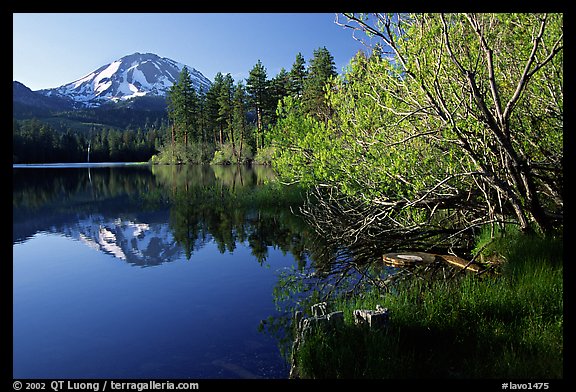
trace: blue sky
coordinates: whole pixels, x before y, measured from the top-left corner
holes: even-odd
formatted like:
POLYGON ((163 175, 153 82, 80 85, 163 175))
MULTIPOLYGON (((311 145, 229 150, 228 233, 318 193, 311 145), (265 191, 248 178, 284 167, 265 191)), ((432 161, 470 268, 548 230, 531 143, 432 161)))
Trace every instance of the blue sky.
POLYGON ((368 50, 353 38, 351 31, 334 24, 335 13, 104 13, 13 13, 13 78, 34 90, 56 87, 77 80, 101 66, 134 52, 151 52, 163 57, 167 57, 195 68, 212 80, 216 72, 229 73, 237 80, 245 78, 259 58, 262 62, 270 79, 284 67, 289 71, 298 52, 302 53, 308 65, 315 49, 325 46, 334 57, 339 73, 359 49, 368 50))

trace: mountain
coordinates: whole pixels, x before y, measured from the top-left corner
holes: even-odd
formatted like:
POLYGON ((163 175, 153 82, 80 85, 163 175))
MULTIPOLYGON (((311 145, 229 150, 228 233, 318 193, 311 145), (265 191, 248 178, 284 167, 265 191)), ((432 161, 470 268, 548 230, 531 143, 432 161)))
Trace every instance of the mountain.
POLYGON ((22 114, 30 113, 39 114, 46 114, 52 111, 57 111, 70 110, 73 106, 73 101, 68 98, 53 96, 45 96, 33 91, 21 83, 14 80, 13 85, 13 109, 15 117, 17 117, 22 114))
POLYGON ((53 95, 45 96, 38 91, 34 91, 17 81, 13 81, 13 120, 24 120, 35 119, 49 125, 56 130, 63 131, 71 129, 82 132, 100 128, 132 129, 145 128, 152 124, 159 124, 167 120, 167 105, 165 96, 146 95, 119 102, 110 101, 99 106, 88 106, 74 101, 70 98, 53 95))
MULTIPOLYGON (((58 98, 74 102, 77 108, 98 107, 105 103, 126 101, 132 98, 155 96, 165 97, 171 86, 178 81, 179 74, 185 65, 176 61, 150 53, 133 53, 103 66, 81 78, 75 81, 56 88, 40 90, 36 91, 44 97, 58 98)), ((191 67, 187 66, 191 76, 193 85, 198 90, 206 91, 212 83, 203 74, 191 67)))

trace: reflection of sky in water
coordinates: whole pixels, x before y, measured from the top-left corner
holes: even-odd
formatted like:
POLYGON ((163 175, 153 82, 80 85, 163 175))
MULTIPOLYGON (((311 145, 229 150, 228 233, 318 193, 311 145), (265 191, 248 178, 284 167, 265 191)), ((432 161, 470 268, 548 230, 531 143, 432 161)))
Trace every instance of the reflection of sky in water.
POLYGON ((94 168, 90 175, 83 169, 15 169, 13 199, 13 328, 13 378, 286 378, 289 369, 280 354, 277 340, 269 334, 258 331, 260 321, 276 314, 273 293, 279 270, 296 265, 295 257, 280 242, 301 232, 297 229, 288 230, 272 211, 236 209, 230 198, 222 198, 227 189, 243 190, 240 185, 261 183, 256 172, 218 169, 218 177, 211 167, 155 168, 156 174, 145 168, 94 168))
MULTIPOLYGON (((214 242, 207 243, 188 260, 183 255, 174 262, 150 268, 135 268, 129 264, 115 262, 123 253, 97 252, 83 240, 43 231, 27 241, 13 245, 14 277, 14 377, 51 378, 187 378, 202 378, 285 377, 286 369, 278 351, 277 343, 269 335, 257 332, 259 321, 275 313, 271 292, 279 269, 294 264, 292 257, 270 247, 267 262, 261 267, 246 244, 239 244, 233 253, 221 253, 214 242)), ((134 234, 147 228, 144 224, 126 223, 134 234)))

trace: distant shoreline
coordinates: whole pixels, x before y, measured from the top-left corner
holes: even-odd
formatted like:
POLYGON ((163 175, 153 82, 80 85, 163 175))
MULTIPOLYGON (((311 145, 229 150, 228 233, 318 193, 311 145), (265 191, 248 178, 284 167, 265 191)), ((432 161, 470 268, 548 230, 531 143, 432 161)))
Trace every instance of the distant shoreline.
POLYGON ((150 165, 150 162, 98 162, 90 163, 86 162, 80 163, 75 163, 46 163, 24 164, 13 164, 13 168, 79 168, 102 167, 125 166, 137 166, 150 165))

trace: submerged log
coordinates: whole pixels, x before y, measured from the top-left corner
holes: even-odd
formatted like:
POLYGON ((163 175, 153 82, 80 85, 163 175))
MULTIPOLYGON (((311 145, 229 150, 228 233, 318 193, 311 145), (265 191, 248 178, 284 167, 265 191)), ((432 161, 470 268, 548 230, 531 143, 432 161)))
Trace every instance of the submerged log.
POLYGON ((400 267, 405 267, 426 264, 430 264, 439 261, 449 264, 456 267, 474 272, 478 272, 482 269, 477 264, 453 255, 440 255, 431 253, 419 252, 403 252, 399 253, 387 253, 382 256, 384 263, 391 266, 400 267))

